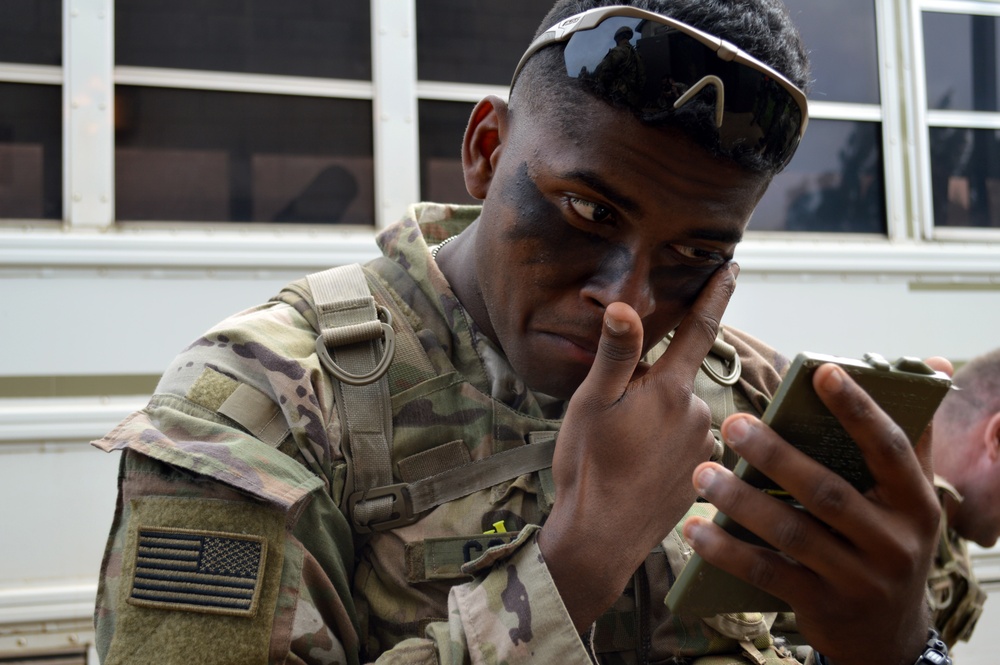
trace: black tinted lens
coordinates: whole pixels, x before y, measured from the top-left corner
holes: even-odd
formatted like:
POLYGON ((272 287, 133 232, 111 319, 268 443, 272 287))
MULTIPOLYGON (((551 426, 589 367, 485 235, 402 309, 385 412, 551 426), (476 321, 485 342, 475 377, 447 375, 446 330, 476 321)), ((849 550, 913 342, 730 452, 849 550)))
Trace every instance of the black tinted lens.
MULTIPOLYGON (((686 91, 709 75, 718 77, 723 83, 723 119, 718 135, 721 147, 788 159, 797 144, 802 120, 801 108, 784 87, 765 73, 747 65, 723 60, 705 44, 677 29, 660 23, 631 17, 609 17, 594 28, 574 33, 566 44, 564 56, 568 75, 586 81, 594 91, 616 103, 630 107, 646 120, 654 121, 674 112, 674 104, 686 91)), ((700 102, 716 108, 718 91, 709 84, 694 96, 700 102)))

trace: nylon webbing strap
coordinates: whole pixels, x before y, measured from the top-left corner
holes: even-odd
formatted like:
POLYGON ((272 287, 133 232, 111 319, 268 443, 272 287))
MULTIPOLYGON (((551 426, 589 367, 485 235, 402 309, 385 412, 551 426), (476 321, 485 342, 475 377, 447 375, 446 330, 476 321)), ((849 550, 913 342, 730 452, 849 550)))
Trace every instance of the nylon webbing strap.
POLYGON ((555 445, 555 435, 538 442, 517 447, 445 471, 410 484, 408 488, 413 513, 418 514, 424 511, 525 474, 534 472, 551 466, 555 445))
MULTIPOLYGON (((722 442, 722 435, 719 430, 724 419, 737 412, 733 386, 739 381, 743 370, 739 355, 733 345, 723 339, 723 332, 721 327, 710 349, 694 378, 694 393, 704 401, 712 415, 712 433, 716 441, 716 451, 711 458, 729 469, 734 468, 739 460, 738 454, 722 442)), ((648 360, 656 362, 675 335, 671 331, 662 342, 651 350, 648 360)))
POLYGON ((321 330, 317 346, 320 359, 335 378, 334 385, 338 409, 345 426, 344 434, 347 439, 343 448, 350 457, 354 485, 349 510, 355 525, 362 528, 388 520, 394 515, 394 498, 390 495, 367 498, 367 490, 392 485, 390 446, 392 438, 391 404, 388 384, 384 371, 391 359, 391 340, 384 338, 389 322, 380 322, 379 312, 361 267, 352 263, 307 276, 321 330), (345 376, 371 378, 370 382, 357 384, 344 378, 333 367, 344 372, 345 376), (383 370, 375 376, 380 365, 383 370), (324 351, 330 356, 324 360, 324 351))
MULTIPOLYGON (((721 327, 718 335, 695 377, 693 388, 696 395, 707 403, 711 413, 712 433, 716 440, 716 453, 712 458, 730 469, 734 468, 740 456, 722 442, 720 431, 721 423, 730 415, 737 412, 733 387, 738 381, 742 372, 741 362, 735 347, 724 340, 721 327)), ((667 344, 672 340, 673 332, 664 339, 667 344)))
POLYGON ((712 432, 718 441, 717 446, 721 448, 721 455, 717 460, 727 468, 732 470, 740 457, 730 448, 722 443, 720 430, 721 424, 728 416, 736 412, 736 408, 732 386, 718 383, 709 372, 703 371, 706 365, 711 366, 715 369, 721 368, 722 364, 721 360, 711 354, 702 362, 702 367, 696 375, 694 383, 694 393, 707 404, 711 412, 712 432))

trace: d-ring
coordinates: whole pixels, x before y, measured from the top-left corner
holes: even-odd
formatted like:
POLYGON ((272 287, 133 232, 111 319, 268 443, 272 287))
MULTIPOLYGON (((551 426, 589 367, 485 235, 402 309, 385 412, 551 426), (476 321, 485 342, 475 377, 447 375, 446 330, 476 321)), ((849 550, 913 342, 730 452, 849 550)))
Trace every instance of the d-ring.
POLYGON ((711 366, 707 357, 702 361, 701 365, 703 370, 712 380, 721 385, 728 386, 734 385, 739 379, 741 375, 741 361, 738 354, 733 356, 731 369, 728 374, 724 375, 721 374, 711 366))
POLYGON ((321 334, 316 338, 316 351, 321 364, 335 377, 346 384, 356 386, 368 385, 380 379, 386 372, 394 356, 395 344, 395 334, 391 324, 391 314, 383 307, 379 307, 380 313, 384 314, 388 321, 380 321, 384 348, 382 357, 371 371, 363 374, 354 374, 339 366, 332 358, 321 334))

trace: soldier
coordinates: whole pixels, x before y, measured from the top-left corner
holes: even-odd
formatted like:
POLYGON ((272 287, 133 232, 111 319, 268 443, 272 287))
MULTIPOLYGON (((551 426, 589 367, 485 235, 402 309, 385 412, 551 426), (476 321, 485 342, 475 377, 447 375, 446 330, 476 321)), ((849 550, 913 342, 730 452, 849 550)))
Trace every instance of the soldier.
MULTIPOLYGON (((633 30, 627 26, 623 26, 614 33, 614 45, 595 68, 590 82, 601 96, 615 103, 634 107, 640 99, 640 95, 645 85, 645 76, 642 62, 630 41, 633 37, 633 30)), ((586 78, 590 76, 589 72, 582 72, 580 78, 586 78)))
POLYGON ((970 540, 984 547, 992 547, 1000 535, 1000 506, 995 498, 1000 485, 1000 348, 975 358, 955 372, 954 383, 958 390, 949 391, 934 417, 933 454, 935 481, 942 507, 939 546, 932 565, 929 588, 935 625, 949 646, 960 640, 968 641, 982 612, 986 596, 974 576, 966 542, 970 540))
POLYGON ((341 267, 290 285, 271 301, 227 319, 190 345, 166 371, 150 404, 95 444, 122 452, 119 501, 103 565, 96 617, 99 650, 106 663, 462 663, 696 663, 700 665, 801 662, 771 630, 773 615, 671 616, 662 599, 692 547, 709 561, 789 602, 806 643, 803 660, 853 665, 947 662, 937 642, 925 647, 930 619, 923 595, 939 508, 918 456, 899 429, 834 365, 816 372, 816 390, 859 442, 878 484, 865 496, 770 433, 757 420, 787 363, 776 352, 744 333, 719 326, 739 272, 732 255, 767 184, 791 157, 806 125, 804 48, 779 0, 659 0, 628 7, 559 0, 515 71, 509 102, 490 96, 475 106, 461 146, 466 185, 483 207, 420 205, 377 238, 384 255, 364 268, 341 267), (633 29, 648 82, 682 77, 687 96, 665 107, 658 88, 609 101, 570 73, 594 70, 623 24, 633 29), (747 487, 715 460, 728 456, 710 429, 720 426, 726 445, 798 497, 808 514, 747 487), (707 521, 711 502, 780 550, 737 542, 707 521), (749 119, 737 110, 764 104, 771 112, 749 119))

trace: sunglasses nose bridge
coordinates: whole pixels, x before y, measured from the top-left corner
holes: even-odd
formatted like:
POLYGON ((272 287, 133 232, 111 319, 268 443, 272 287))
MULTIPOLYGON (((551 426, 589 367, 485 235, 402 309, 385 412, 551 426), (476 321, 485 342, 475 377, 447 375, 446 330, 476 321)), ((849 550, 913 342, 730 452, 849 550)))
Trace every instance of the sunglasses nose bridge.
POLYGON ((699 92, 708 85, 714 86, 716 90, 715 117, 716 127, 721 127, 723 123, 724 107, 724 84, 721 78, 715 75, 709 75, 705 76, 688 89, 685 93, 674 102, 673 108, 678 109, 689 101, 699 92))

